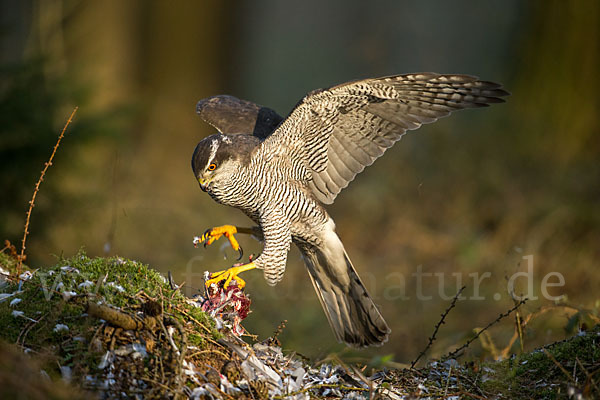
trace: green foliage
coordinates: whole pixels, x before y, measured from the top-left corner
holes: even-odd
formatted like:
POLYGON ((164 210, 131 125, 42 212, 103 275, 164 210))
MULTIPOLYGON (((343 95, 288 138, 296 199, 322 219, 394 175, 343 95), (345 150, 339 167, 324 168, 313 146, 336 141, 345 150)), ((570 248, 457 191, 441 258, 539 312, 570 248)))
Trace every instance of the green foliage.
POLYGON ((586 327, 590 327, 595 325, 598 318, 598 309, 594 310, 580 310, 576 313, 569 319, 565 328, 566 332, 570 334, 575 333, 576 329, 583 326, 586 327))
MULTIPOLYGON (((14 295, 0 302, 0 338, 11 343, 17 343, 40 354, 50 353, 50 357, 62 365, 90 368, 97 363, 99 355, 88 351, 90 341, 101 325, 100 320, 86 316, 86 304, 89 298, 121 309, 138 309, 141 304, 139 295, 143 293, 145 298, 161 299, 164 312, 192 327, 189 341, 202 349, 208 341, 217 339, 221 336, 215 329, 213 320, 196 307, 189 305, 181 293, 173 291, 158 272, 141 263, 116 257, 108 258, 89 258, 81 251, 74 257, 59 260, 57 264, 47 269, 34 271, 30 279, 20 282, 14 279, 1 288, 2 293, 14 295), (11 306, 11 300, 20 299, 18 303, 11 306), (15 315, 15 311, 23 315, 15 315), (69 329, 60 329, 65 326, 69 329)), ((6 255, 0 252, 0 266, 10 271, 14 270, 15 263, 6 255)))
POLYGON ((388 365, 389 364, 394 362, 394 354, 386 354, 388 355, 380 356, 376 356, 372 358, 368 365, 368 367, 378 369, 382 368, 388 365))
MULTIPOLYGON (((216 331, 212 320, 197 307, 189 305, 180 291, 173 291, 161 275, 144 264, 118 257, 106 258, 90 258, 81 252, 73 257, 59 260, 56 265, 46 269, 34 271, 30 278, 20 283, 12 277, 1 289, 1 294, 13 294, 0 302, 0 338, 8 342, 16 343, 40 356, 43 361, 41 367, 53 377, 60 376, 57 366, 72 367, 75 382, 79 382, 97 368, 104 351, 91 351, 95 338, 99 337, 101 321, 84 313, 87 300, 99 300, 128 312, 139 310, 143 299, 152 299, 161 303, 165 314, 177 319, 187 332, 187 346, 195 346, 197 353, 212 357, 210 343, 221 337, 216 331), (19 303, 9 304, 16 298, 20 299, 19 303), (21 311, 23 315, 14 315, 14 311, 21 311), (59 329, 63 325, 69 329, 59 329)), ((506 398, 564 398, 568 388, 572 386, 580 390, 596 390, 589 385, 588 373, 598 367, 600 356, 600 326, 591 331, 584 332, 564 341, 498 362, 483 362, 477 372, 461 366, 454 360, 433 363, 419 370, 405 369, 394 363, 392 355, 371 358, 368 370, 385 368, 385 372, 377 375, 385 378, 380 387, 409 393, 420 391, 423 384, 434 398, 454 393, 480 393, 490 397, 499 396, 506 398)), ((0 252, 0 267, 14 273, 15 261, 6 255, 0 252)), ((151 363, 159 356, 151 352, 144 362, 151 363)), ((149 369, 145 367, 135 373, 147 374, 149 369)))
POLYGON ((514 356, 504 361, 483 363, 478 379, 483 379, 482 389, 489 393, 501 394, 508 398, 534 398, 545 399, 566 398, 567 388, 571 386, 577 386, 576 382, 583 386, 589 385, 588 370, 593 370, 597 368, 600 357, 600 325, 591 331, 584 332, 566 340, 549 345, 541 349, 537 349, 529 353, 514 356))
POLYGON ((17 261, 15 258, 8 255, 3 252, 0 252, 0 268, 1 268, 7 271, 14 271, 17 265, 17 261))

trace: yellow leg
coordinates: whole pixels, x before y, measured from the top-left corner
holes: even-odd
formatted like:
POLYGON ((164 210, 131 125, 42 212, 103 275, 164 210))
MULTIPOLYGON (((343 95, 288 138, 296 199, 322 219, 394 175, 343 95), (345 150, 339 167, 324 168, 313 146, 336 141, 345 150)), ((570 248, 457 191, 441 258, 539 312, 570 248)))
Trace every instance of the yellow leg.
MULTIPOLYGON (((230 243, 232 248, 239 253, 238 261, 242 258, 243 254, 243 250, 233 234, 238 233, 238 228, 232 225, 224 225, 222 226, 216 227, 209 229, 200 237, 199 241, 203 243, 204 247, 211 245, 215 241, 224 236, 228 239, 230 243)), ((240 233, 246 233, 244 228, 239 228, 243 231, 240 233)))
POLYGON ((226 270, 221 271, 217 272, 211 274, 211 279, 207 280, 205 285, 208 287, 213 284, 225 280, 224 286, 222 287, 227 288, 230 282, 234 279, 237 281, 239 289, 245 287, 245 281, 238 277, 237 275, 243 272, 256 268, 255 264, 251 261, 250 263, 232 267, 226 270))

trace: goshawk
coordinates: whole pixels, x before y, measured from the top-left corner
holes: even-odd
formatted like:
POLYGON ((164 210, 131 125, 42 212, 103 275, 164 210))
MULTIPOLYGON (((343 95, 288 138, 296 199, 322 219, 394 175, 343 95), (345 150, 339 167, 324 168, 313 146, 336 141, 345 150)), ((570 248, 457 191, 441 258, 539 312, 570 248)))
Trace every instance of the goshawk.
POLYGON ((226 287, 233 278, 240 285, 245 285, 237 274, 255 268, 262 269, 268 283, 273 286, 283 278, 288 252, 292 243, 299 248, 320 301, 337 340, 356 347, 382 344, 387 340, 390 330, 355 270, 336 231, 334 222, 323 205, 333 203, 338 194, 366 167, 370 165, 409 130, 414 130, 460 109, 481 107, 500 102, 507 93, 497 84, 466 75, 444 75, 432 73, 416 73, 355 81, 311 92, 300 101, 285 119, 272 110, 231 96, 220 95, 201 100, 196 107, 200 117, 217 129, 218 133, 201 140, 195 149, 191 163, 195 176, 203 190, 219 203, 239 208, 259 226, 252 228, 240 228, 229 225, 208 229, 201 239, 207 246, 222 236, 229 239, 233 248, 242 252, 234 233, 258 233, 264 242, 263 252, 254 260, 211 275, 208 284, 224 281, 226 287))

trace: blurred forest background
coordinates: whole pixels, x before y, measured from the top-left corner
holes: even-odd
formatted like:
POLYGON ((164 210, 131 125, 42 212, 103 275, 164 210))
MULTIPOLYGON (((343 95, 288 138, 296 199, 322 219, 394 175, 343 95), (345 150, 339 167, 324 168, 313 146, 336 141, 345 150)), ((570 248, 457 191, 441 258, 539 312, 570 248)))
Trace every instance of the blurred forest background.
MULTIPOLYGON (((534 256, 534 294, 540 298, 525 305, 525 314, 553 304, 540 295, 543 275, 557 271, 565 276, 565 287, 550 288, 550 295, 565 295, 561 302, 597 313, 600 299, 600 134, 600 2, 596 1, 361 1, 155 1, 0 0, 0 131, 0 238, 20 244, 26 210, 37 178, 63 124, 75 105, 80 107, 42 187, 31 221, 27 262, 35 268, 54 263, 56 256, 70 256, 83 247, 91 256, 114 255, 140 260, 186 283, 188 295, 202 285, 202 272, 232 265, 235 256, 219 242, 206 250, 192 247, 192 237, 213 226, 231 223, 247 227, 251 222, 239 211, 220 206, 199 190, 189 163, 196 142, 214 132, 195 115, 196 100, 224 92, 272 107, 284 116, 307 91, 359 78, 420 71, 473 74, 503 84, 512 94, 505 104, 460 113, 411 133, 356 179, 329 208, 348 252, 393 330, 390 342, 381 348, 350 353, 335 342, 296 249, 291 252, 284 280, 274 288, 267 287, 260 273, 246 273, 254 308, 245 327, 265 339, 284 318, 289 321, 281 337, 286 347, 314 357, 341 350, 343 356, 373 357, 391 354, 401 363, 415 358, 457 288, 457 275, 467 287, 465 297, 474 297, 472 273, 491 273, 478 290, 484 299, 460 301, 441 330, 431 355, 437 356, 514 304, 507 292, 507 277, 527 268, 522 256, 534 256), (422 292, 432 299, 419 301, 414 271, 435 274, 423 278, 422 292)), ((537 319, 525 333, 525 349, 564 337, 568 313, 557 310, 537 319)), ((496 346, 503 347, 514 330, 510 318, 491 332, 496 346)), ((247 254, 260 252, 260 245, 248 237, 239 237, 247 254)), ((472 357, 486 356, 486 350, 477 345, 470 350, 472 357)), ((528 289, 524 278, 516 286, 521 293, 528 289)))

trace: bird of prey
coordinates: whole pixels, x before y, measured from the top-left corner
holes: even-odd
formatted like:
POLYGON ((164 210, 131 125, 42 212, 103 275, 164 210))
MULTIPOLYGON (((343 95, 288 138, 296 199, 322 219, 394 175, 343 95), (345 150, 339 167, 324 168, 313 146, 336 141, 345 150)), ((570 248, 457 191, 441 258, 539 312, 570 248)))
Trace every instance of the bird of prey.
POLYGON ((254 260, 211 275, 208 285, 222 282, 226 286, 233 280, 243 287, 244 283, 237 274, 255 268, 262 269, 267 282, 273 286, 283 278, 289 248, 293 242, 300 250, 316 292, 337 340, 355 347, 383 344, 388 338, 390 329, 361 281, 335 229, 335 224, 323 205, 332 204, 337 196, 365 167, 369 166, 409 130, 414 130, 460 109, 481 107, 500 102, 508 93, 498 84, 480 80, 474 76, 427 73, 415 73, 354 81, 309 92, 284 119, 271 109, 231 96, 221 95, 199 100, 196 113, 219 132, 201 140, 194 150, 191 165, 200 187, 219 203, 239 208, 259 226, 250 229, 226 225, 207 230, 200 240, 207 246, 223 236, 243 255, 234 233, 255 233, 264 241, 262 253, 254 260))

